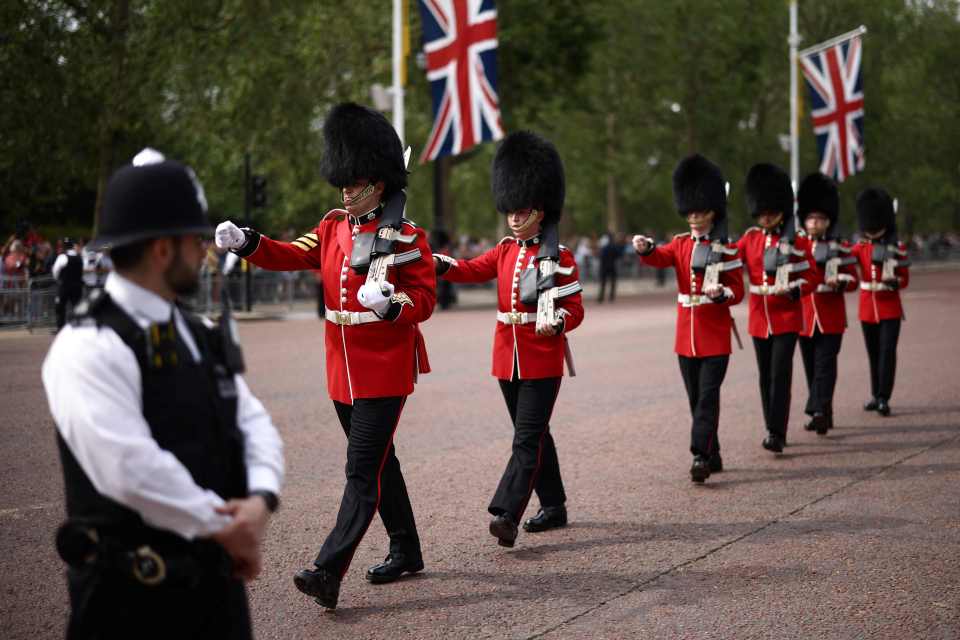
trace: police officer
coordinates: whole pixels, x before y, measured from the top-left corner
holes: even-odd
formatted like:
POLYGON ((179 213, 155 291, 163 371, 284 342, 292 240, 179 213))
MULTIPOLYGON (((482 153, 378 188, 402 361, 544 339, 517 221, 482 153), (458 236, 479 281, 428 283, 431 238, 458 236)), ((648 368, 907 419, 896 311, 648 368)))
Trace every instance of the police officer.
POLYGON ((731 332, 733 328, 730 307, 740 302, 744 294, 742 265, 735 246, 728 244, 726 229, 726 182, 718 167, 698 153, 681 160, 673 173, 673 193, 677 210, 690 226, 690 232, 677 235, 668 244, 658 247, 648 238, 640 236, 633 237, 633 245, 643 263, 660 269, 672 267, 676 272, 678 287, 677 321, 675 347, 693 418, 690 450, 694 457, 690 471, 692 481, 702 483, 714 472, 723 471, 718 434, 720 403, 720 388, 725 376, 731 351, 731 332))
POLYGON ((794 195, 789 177, 781 168, 771 164, 761 163, 751 167, 746 178, 746 197, 749 213, 760 225, 749 228, 737 243, 750 286, 748 330, 753 339, 758 368, 762 408, 767 435, 761 444, 764 448, 779 455, 785 446, 789 416, 794 352, 803 321, 800 297, 812 291, 819 283, 808 240, 795 234, 794 195))
POLYGON ((557 243, 557 226, 565 195, 563 164, 553 144, 531 132, 521 131, 508 135, 498 147, 492 166, 492 187, 497 210, 505 214, 513 235, 505 237, 496 247, 470 260, 455 260, 447 256, 437 256, 437 272, 451 282, 476 283, 497 279, 498 302, 497 321, 493 350, 493 375, 498 379, 514 429, 512 453, 487 511, 493 516, 488 529, 501 546, 514 547, 519 524, 532 492, 536 490, 541 506, 537 514, 522 524, 526 532, 539 532, 567 525, 566 499, 556 449, 549 424, 562 379, 567 344, 565 334, 580 325, 584 314, 576 264, 571 251, 557 243), (540 295, 554 295, 556 316, 541 327, 536 320, 540 295), (547 291, 541 293, 538 286, 542 260, 554 260, 560 270, 547 291))
POLYGON ((252 638, 244 581, 255 579, 261 568, 261 542, 283 478, 282 444, 268 414, 238 373, 239 347, 219 328, 178 306, 178 298, 196 292, 205 239, 210 233, 203 191, 192 170, 149 149, 114 174, 107 185, 96 246, 111 252, 115 267, 103 287, 76 307, 73 320, 58 334, 43 364, 42 377, 57 430, 66 494, 67 521, 57 534, 58 551, 67 563, 71 606, 67 638, 252 638))
POLYGON ((847 325, 844 293, 855 290, 858 284, 855 265, 856 258, 852 256, 849 242, 839 240, 838 232, 839 204, 838 188, 833 180, 816 171, 803 179, 798 192, 798 215, 811 242, 811 252, 824 279, 812 293, 802 296, 803 325, 799 337, 799 342, 808 390, 808 398, 804 412, 812 418, 803 427, 824 436, 833 426, 833 398, 837 375, 837 362, 843 336, 847 325))
POLYGON ((385 561, 368 569, 366 579, 374 584, 387 583, 424 568, 421 546, 408 493, 392 441, 407 397, 413 392, 416 374, 429 371, 423 339, 417 324, 430 318, 436 302, 436 279, 426 233, 402 215, 407 175, 401 142, 391 124, 378 112, 349 102, 334 106, 325 122, 322 174, 340 192, 345 208, 329 211, 313 230, 290 242, 280 242, 226 221, 217 227, 217 245, 232 250, 259 267, 272 270, 320 270, 324 291, 327 389, 347 439, 346 484, 336 523, 320 549, 311 569, 299 571, 294 578, 296 587, 328 609, 336 608, 341 582, 370 523, 378 511, 391 541, 385 561), (381 283, 368 281, 368 273, 376 271, 372 253, 391 261, 387 280, 381 283), (379 237, 398 233, 402 238, 392 242, 379 237))
POLYGON ((57 283, 57 294, 55 306, 57 327, 58 330, 62 328, 66 322, 67 312, 79 303, 83 293, 83 259, 77 251, 72 238, 63 238, 62 243, 63 253, 58 255, 52 267, 52 274, 57 283))
POLYGON ((896 354, 901 325, 904 314, 899 292, 909 285, 909 261, 905 245, 898 240, 893 202, 886 190, 869 187, 858 195, 856 203, 859 227, 864 237, 853 248, 861 271, 859 314, 870 365, 871 398, 864 406, 865 411, 876 411, 882 416, 889 416, 891 412, 889 401, 893 391, 896 369, 896 354))

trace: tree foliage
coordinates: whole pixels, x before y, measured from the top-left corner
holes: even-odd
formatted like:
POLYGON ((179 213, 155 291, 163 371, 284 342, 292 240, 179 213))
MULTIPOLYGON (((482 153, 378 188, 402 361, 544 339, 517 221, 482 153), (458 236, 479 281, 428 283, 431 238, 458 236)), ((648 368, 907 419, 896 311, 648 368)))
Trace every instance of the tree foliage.
MULTIPOLYGON (((0 210, 5 227, 24 216, 41 225, 90 227, 108 174, 146 145, 193 164, 205 184, 213 219, 238 218, 243 210, 242 158, 249 151, 255 172, 268 176, 270 205, 254 223, 264 229, 311 226, 336 200, 336 194, 317 174, 321 151, 320 125, 331 104, 347 99, 368 103, 372 83, 390 84, 390 3, 244 0, 20 0, 0 6, 0 182, 4 195, 0 210)), ((716 160, 732 185, 730 210, 734 229, 748 224, 742 196, 743 177, 751 164, 761 161, 789 164, 779 138, 789 131, 787 3, 750 0, 591 0, 552 2, 501 0, 499 8, 499 91, 506 129, 536 129, 556 141, 569 173, 565 230, 591 234, 607 228, 664 232, 680 226, 672 205, 670 177, 677 159, 696 150, 716 160)), ((883 185, 901 200, 907 226, 919 231, 960 227, 960 128, 955 123, 960 94, 960 26, 957 0, 806 0, 799 5, 804 47, 865 23, 869 27, 864 42, 867 168, 841 186, 842 217, 851 225, 855 193, 867 185, 883 185)), ((489 235, 497 222, 489 192, 489 165, 494 149, 488 143, 457 159, 450 178, 458 230, 489 235)), ((417 158, 431 128, 430 98, 415 54, 408 59, 406 136, 417 158)), ((433 199, 433 166, 412 164, 410 199, 414 217, 429 226, 433 199)), ((801 115, 801 172, 817 168, 816 149, 807 111, 801 115)), ((418 11, 410 2, 412 53, 420 49, 418 11)))

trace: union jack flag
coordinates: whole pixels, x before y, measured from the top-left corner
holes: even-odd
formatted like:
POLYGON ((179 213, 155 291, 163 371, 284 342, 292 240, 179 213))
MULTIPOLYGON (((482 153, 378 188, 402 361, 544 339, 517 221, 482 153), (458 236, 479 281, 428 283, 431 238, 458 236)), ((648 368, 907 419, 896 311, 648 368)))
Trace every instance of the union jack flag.
POLYGON ((500 115, 496 76, 497 16, 494 0, 419 0, 423 29, 424 50, 427 63, 427 75, 432 95, 434 123, 420 161, 424 163, 442 156, 460 154, 480 142, 500 139, 504 135, 500 115))
POLYGON ((811 96, 813 125, 821 160, 820 171, 835 178, 839 183, 865 168, 865 155, 863 139, 864 100, 861 78, 861 37, 855 36, 825 50, 800 57, 801 66, 811 96))

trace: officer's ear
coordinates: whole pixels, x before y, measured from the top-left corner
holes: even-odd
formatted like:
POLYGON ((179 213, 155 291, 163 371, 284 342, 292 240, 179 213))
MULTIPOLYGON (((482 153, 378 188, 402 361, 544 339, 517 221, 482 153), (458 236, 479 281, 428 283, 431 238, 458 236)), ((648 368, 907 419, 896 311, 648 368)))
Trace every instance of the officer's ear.
POLYGON ((154 239, 148 249, 148 252, 155 266, 164 269, 170 265, 177 252, 176 242, 176 238, 168 236, 154 239))

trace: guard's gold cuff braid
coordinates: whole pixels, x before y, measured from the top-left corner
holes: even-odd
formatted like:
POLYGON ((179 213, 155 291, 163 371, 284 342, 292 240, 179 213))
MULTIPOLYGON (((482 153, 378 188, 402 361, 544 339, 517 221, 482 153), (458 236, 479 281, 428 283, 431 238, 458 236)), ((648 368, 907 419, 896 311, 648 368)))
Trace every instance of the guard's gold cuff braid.
POLYGON ((409 295, 403 292, 399 292, 392 295, 390 299, 392 303, 397 303, 401 305, 401 306, 406 305, 415 306, 412 300, 409 295))

